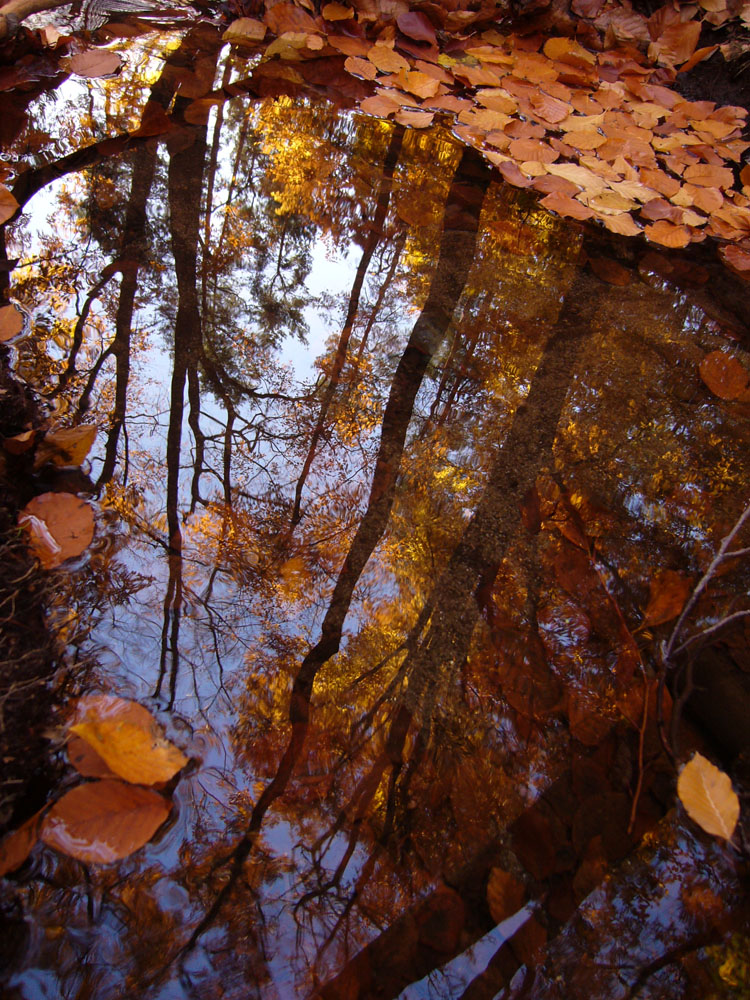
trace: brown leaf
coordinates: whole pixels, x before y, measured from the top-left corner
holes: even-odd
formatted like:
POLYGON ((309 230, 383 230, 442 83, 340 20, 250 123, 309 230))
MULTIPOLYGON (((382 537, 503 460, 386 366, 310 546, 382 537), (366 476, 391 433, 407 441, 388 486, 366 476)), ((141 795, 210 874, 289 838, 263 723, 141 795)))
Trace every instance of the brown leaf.
POLYGON ((631 280, 631 272, 616 261, 609 258, 601 257, 589 258, 589 265, 594 273, 602 280, 613 285, 620 286, 628 286, 631 280))
POLYGON ((707 833, 729 840, 732 836, 739 818, 740 804, 729 777, 699 753, 695 753, 692 759, 682 770, 679 776, 677 788, 678 796, 689 816, 707 833))
POLYGON ((526 893, 524 885, 510 873, 494 866, 491 871, 487 886, 487 900, 491 916, 495 923, 499 924, 516 913, 522 906, 525 900, 526 893))
POLYGON ((644 228, 644 233, 649 241, 661 245, 672 248, 679 248, 687 246, 691 239, 691 233, 689 227, 682 225, 678 226, 666 221, 660 221, 644 228))
POLYGON ((278 36, 288 32, 314 33, 318 29, 315 20, 294 3, 282 2, 266 9, 264 19, 269 28, 278 36))
POLYGON ((83 862, 106 864, 126 857, 147 843, 166 819, 171 809, 169 802, 156 792, 114 780, 103 780, 80 785, 70 790, 51 807, 42 824, 41 839, 50 846, 83 862))
POLYGON ((321 13, 324 19, 328 21, 335 21, 349 19, 354 16, 354 11, 350 8, 342 4, 335 2, 325 4, 322 8, 321 13))
POLYGON ((585 206, 580 202, 560 192, 552 192, 541 199, 540 204, 549 210, 553 211, 563 217, 569 217, 581 220, 589 219, 594 215, 593 211, 585 206))
POLYGON ((6 342, 12 339, 22 332, 24 323, 23 314, 13 305, 9 305, 0 307, 0 342, 6 342))
POLYGON ((67 746, 68 757, 70 762, 82 776, 92 778, 117 778, 117 776, 89 744, 79 736, 73 734, 68 741, 67 746))
POLYGON ((8 453, 16 455, 22 454, 30 449, 34 442, 36 435, 36 431, 31 429, 12 436, 8 437, 3 440, 3 447, 8 453))
POLYGON ((366 79, 373 80, 377 77, 377 68, 369 60, 356 56, 348 56, 344 62, 344 66, 347 71, 353 75, 362 77, 366 79))
POLYGON ((400 31, 409 37, 417 41, 423 41, 432 44, 436 43, 436 33, 432 23, 426 15, 417 11, 408 11, 401 14, 396 18, 396 22, 400 31))
POLYGON ((38 447, 35 459, 34 468, 38 469, 48 462, 60 467, 73 466, 79 466, 86 458, 95 440, 97 433, 96 425, 82 424, 74 427, 63 428, 47 433, 38 447))
POLYGON ((88 49, 72 57, 70 61, 70 70, 79 76, 87 78, 98 78, 113 75, 121 68, 121 60, 118 54, 105 49, 88 49))
POLYGON ((402 110, 395 115, 395 119, 399 124, 410 127, 419 128, 423 128, 429 126, 434 119, 434 114, 430 112, 406 110, 402 110))
POLYGON ((672 66, 687 62, 693 54, 696 48, 700 34, 701 28, 700 21, 688 21, 674 24, 666 28, 656 41, 652 42, 648 50, 648 57, 663 64, 672 66))
POLYGON ((397 73, 402 70, 410 70, 410 65, 407 60, 393 49, 387 45, 381 44, 376 44, 371 47, 367 53, 367 57, 379 71, 386 73, 397 73))
POLYGON ((0 224, 4 223, 14 215, 19 208, 19 204, 9 189, 0 183, 0 224))
POLYGON ((15 870, 23 864, 38 840, 44 808, 42 809, 19 827, 5 836, 0 843, 0 877, 15 870))
POLYGON ((223 40, 232 44, 240 45, 244 44, 253 45, 264 39, 267 29, 266 25, 262 22, 253 18, 243 17, 232 22, 224 32, 222 36, 223 40))
POLYGON ((509 144, 509 153, 517 160, 521 162, 530 161, 535 161, 545 163, 554 163, 558 158, 558 153, 551 149, 546 143, 531 139, 516 139, 509 144))
POLYGON ((733 173, 730 169, 709 164, 697 164, 686 167, 683 176, 684 180, 698 186, 731 189, 734 183, 733 173))
POLYGON ((76 720, 69 730, 85 740, 115 774, 131 783, 148 785, 170 780, 187 762, 185 755, 164 736, 160 724, 146 708, 134 702, 113 696, 103 695, 80 698, 76 712, 76 720))
POLYGON ((401 109, 401 104, 383 95, 375 95, 367 98, 360 102, 360 110, 370 114, 385 118, 401 109))
POLYGON ((625 212, 620 214, 603 217, 601 221, 607 230, 620 235, 633 236, 637 236, 641 234, 641 230, 631 216, 625 212))
POLYGON ((66 493, 45 493, 36 497, 23 508, 19 516, 19 522, 28 533, 30 547, 45 568, 56 568, 64 562, 81 554, 92 541, 94 532, 94 515, 90 505, 76 496, 66 493))
POLYGON ((676 618, 682 610, 692 589, 692 580, 672 570, 665 570, 658 573, 650 583, 648 602, 644 612, 642 627, 651 627, 659 625, 676 618))
POLYGON ((750 276, 750 251, 732 245, 728 245, 720 248, 720 254, 725 263, 734 270, 744 277, 750 276))
POLYGON ((404 72, 403 77, 403 83, 404 89, 422 99, 430 98, 434 96, 438 93, 440 86, 439 81, 428 75, 417 70, 404 72))
POLYGON ((714 351, 705 356, 699 364, 700 377, 713 394, 725 400, 735 400, 744 394, 747 388, 749 379, 748 373, 738 359, 722 351, 714 351))

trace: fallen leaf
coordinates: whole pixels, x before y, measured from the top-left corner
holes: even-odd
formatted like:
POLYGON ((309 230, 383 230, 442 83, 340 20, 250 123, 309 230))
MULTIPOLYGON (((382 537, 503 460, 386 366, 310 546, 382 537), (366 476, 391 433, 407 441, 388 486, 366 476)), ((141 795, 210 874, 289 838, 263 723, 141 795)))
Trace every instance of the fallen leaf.
POLYGON ((313 33, 318 29, 314 19, 293 3, 282 3, 267 8, 264 17, 265 22, 274 34, 279 36, 287 32, 313 33))
POLYGON ((375 95, 361 101, 359 107, 361 111, 381 117, 386 117, 400 110, 401 105, 397 102, 388 97, 381 95, 375 95))
POLYGON ((631 272, 616 261, 609 258, 601 257, 589 258, 589 265, 594 273, 602 280, 610 284, 617 286, 628 286, 631 280, 631 272))
POLYGON ((658 38, 650 44, 648 51, 649 58, 669 66, 679 65, 688 61, 695 51, 700 34, 701 28, 700 21, 688 21, 674 24, 666 28, 658 38))
POLYGON ((405 35, 417 41, 423 41, 432 44, 436 43, 436 34, 435 29, 428 17, 423 13, 416 11, 408 11, 401 14, 396 18, 396 22, 400 31, 405 35))
POLYGON ((580 202, 561 192, 552 192, 541 199, 540 204, 547 209, 555 212, 562 217, 569 217, 581 220, 585 220, 589 219, 594 215, 593 211, 585 206, 580 202))
POLYGON ((138 787, 116 780, 101 780, 77 786, 69 791, 51 807, 43 822, 40 836, 45 843, 66 854, 84 862, 106 864, 128 856, 148 842, 168 816, 171 808, 169 802, 153 790, 138 787))
POLYGON ((0 307, 0 342, 6 342, 12 339, 22 332, 23 328, 23 314, 13 305, 0 307))
POLYGON ((731 189, 734 183, 733 173, 730 169, 706 164, 697 164, 686 167, 683 176, 684 180, 688 181, 698 186, 731 189))
POLYGON ((97 78, 111 76, 120 69, 122 62, 118 54, 105 49, 88 49, 72 57, 70 61, 70 68, 76 75, 87 78, 97 78))
POLYGON ((17 829, 6 835, 0 842, 0 878, 15 870, 23 864, 38 841, 44 808, 34 815, 17 829))
POLYGON ((619 235, 632 236, 637 236, 641 234, 641 230, 637 224, 629 214, 625 213, 621 213, 616 215, 612 215, 601 218, 602 223, 609 231, 619 235))
POLYGON ((706 355, 699 364, 700 377, 713 394, 725 400, 735 400, 744 394, 747 388, 749 379, 748 373, 738 359, 722 351, 717 350, 706 355))
POLYGON ((45 493, 34 498, 20 511, 19 522, 28 533, 30 547, 45 569, 57 568, 64 562, 81 554, 92 541, 94 533, 94 514, 89 504, 72 494, 64 493, 45 493))
POLYGON ((729 777, 699 753, 695 753, 691 760, 684 767, 679 775, 677 788, 678 796, 688 815, 707 833, 729 840, 732 836, 739 818, 740 804, 729 777))
POLYGON ((332 2, 324 5, 320 11, 324 19, 330 21, 335 21, 349 19, 353 17, 354 13, 352 9, 340 3, 332 2))
POLYGON ((652 225, 644 227, 644 233, 649 241, 661 245, 672 248, 679 248, 684 247, 691 241, 691 234, 688 227, 680 225, 674 225, 666 221, 658 221, 652 225))
POLYGON ((410 127, 419 128, 423 128, 429 126, 434 119, 434 114, 430 112, 419 111, 402 110, 395 115, 395 119, 399 124, 410 127))
POLYGON ((76 713, 76 722, 70 726, 70 731, 85 740, 115 774, 131 783, 148 785, 170 780, 187 762, 185 755, 165 737, 159 723, 147 709, 137 703, 112 696, 93 696, 80 700, 76 713))
POLYGON ((224 32, 222 36, 223 40, 232 44, 240 45, 244 44, 253 45, 264 39, 267 29, 266 25, 262 22, 253 18, 243 17, 232 22, 224 32))
POLYGON ((0 224, 4 223, 14 215, 19 210, 19 205, 12 193, 8 188, 0 183, 0 224))
POLYGON ((30 449, 34 442, 36 435, 36 431, 31 429, 3 439, 3 447, 8 453, 16 455, 22 454, 30 449))
POLYGON ((526 893, 524 885, 510 873, 500 868, 496 867, 491 870, 487 886, 487 901, 492 918, 497 925, 512 916, 520 909, 524 902, 526 893))
POLYGON ((68 741, 67 750, 69 761, 82 776, 92 778, 117 778, 116 774, 108 767, 106 763, 86 741, 77 735, 72 735, 68 741))
POLYGON ((720 248, 720 254, 725 263, 734 270, 744 276, 750 275, 750 251, 732 245, 728 245, 720 248))
POLYGON ((665 570, 656 574, 649 587, 649 599, 645 609, 642 627, 652 627, 662 624, 675 618, 681 613, 693 586, 692 580, 672 570, 665 570))
POLYGON ((386 45, 376 43, 367 53, 367 57, 379 71, 386 73, 397 73, 402 70, 410 70, 410 65, 407 60, 392 48, 386 45))
POLYGON ((72 466, 79 466, 84 461, 94 442, 97 434, 97 429, 95 425, 82 424, 75 427, 63 428, 47 433, 39 444, 35 459, 35 469, 40 469, 47 461, 59 467, 72 466))

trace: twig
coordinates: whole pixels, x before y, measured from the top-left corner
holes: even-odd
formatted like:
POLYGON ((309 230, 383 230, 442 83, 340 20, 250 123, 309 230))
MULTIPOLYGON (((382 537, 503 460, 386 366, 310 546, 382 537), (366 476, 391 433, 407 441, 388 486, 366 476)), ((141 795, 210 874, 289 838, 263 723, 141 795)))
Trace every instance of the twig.
POLYGON ((643 715, 639 733, 638 760, 638 776, 633 798, 627 832, 629 836, 632 832, 635 822, 638 804, 642 788, 644 765, 644 752, 645 734, 648 720, 649 688, 648 678, 642 662, 639 657, 639 663, 644 685, 644 698, 643 715))

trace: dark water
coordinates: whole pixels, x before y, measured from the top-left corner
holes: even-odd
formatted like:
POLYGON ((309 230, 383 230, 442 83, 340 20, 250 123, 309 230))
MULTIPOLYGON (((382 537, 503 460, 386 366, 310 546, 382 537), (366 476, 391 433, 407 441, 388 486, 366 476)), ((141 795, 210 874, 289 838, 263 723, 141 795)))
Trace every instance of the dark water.
MULTIPOLYGON (((750 397, 721 398, 701 377, 701 361, 718 350, 749 367, 746 288, 714 262, 711 248, 676 256, 557 219, 505 183, 446 130, 413 131, 300 96, 228 101, 207 120, 88 153, 58 180, 44 165, 119 133, 163 83, 157 42, 130 48, 134 77, 64 84, 34 99, 5 159, 40 188, 6 234, 11 298, 26 312, 28 332, 10 345, 14 372, 34 389, 49 426, 96 425, 97 438, 79 472, 23 469, 25 497, 51 489, 90 498, 97 519, 94 544, 55 573, 52 605, 66 650, 47 759, 50 802, 83 780, 68 762, 65 725, 81 694, 113 694, 149 708, 190 762, 164 789, 172 813, 147 846, 112 864, 87 864, 38 843, 26 864, 2 881, 7 997, 587 997, 746 996, 748 986, 745 881, 737 853, 697 829, 676 803, 674 763, 699 748, 733 770, 743 742, 722 743, 722 722, 690 724, 688 704, 658 727, 657 701, 669 717, 670 692, 657 690, 660 642, 684 642, 747 604, 748 562, 723 567, 674 635, 676 614, 747 502, 750 397), (652 609, 659 595, 670 607, 666 622, 652 609)), ((747 670, 747 633, 742 618, 710 648, 725 668, 747 670)), ((11 828, 34 812, 19 803, 11 828)))

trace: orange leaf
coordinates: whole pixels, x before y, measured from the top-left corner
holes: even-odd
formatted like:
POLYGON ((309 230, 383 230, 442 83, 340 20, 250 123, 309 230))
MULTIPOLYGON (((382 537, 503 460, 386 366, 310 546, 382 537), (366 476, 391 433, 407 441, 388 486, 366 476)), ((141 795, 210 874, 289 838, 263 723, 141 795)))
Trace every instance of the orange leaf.
POLYGON ((435 96, 438 92, 440 85, 439 81, 418 70, 404 72, 404 89, 422 99, 426 99, 435 96))
POLYGON ((12 217, 19 208, 19 204, 9 189, 0 183, 0 224, 2 224, 12 217))
POLYGON ((61 852, 85 862, 105 864, 126 857, 147 843, 166 819, 171 809, 169 802, 156 792, 114 780, 103 780, 77 786, 69 791, 51 807, 42 824, 41 839, 61 852))
POLYGON ((739 799, 734 791, 729 777, 699 753, 695 753, 693 757, 680 773, 677 786, 678 796, 689 816, 707 833, 729 840, 733 834, 739 818, 740 810, 739 799))
POLYGON ((676 618, 682 610, 692 589, 692 580, 672 570, 665 570, 658 573, 651 582, 649 590, 649 600, 644 613, 643 627, 651 627, 659 625, 676 618))
POLYGON ((696 48, 702 27, 698 21, 688 21, 673 24, 665 29, 656 41, 652 42, 648 50, 649 58, 667 65, 676 65, 687 62, 693 54, 696 48))
POLYGON ((39 839, 41 820, 44 810, 40 810, 17 829, 6 835, 0 842, 0 877, 15 870, 22 865, 39 839))
POLYGON ((498 924, 512 916, 520 909, 524 902, 526 894, 524 885, 510 873, 500 868, 495 867, 491 871, 487 886, 487 901, 492 919, 498 924))
POLYGON ((730 169, 707 164, 696 164, 686 167, 683 176, 684 180, 688 181, 697 186, 729 189, 733 186, 734 180, 733 174, 730 169))
POLYGON ((400 110, 401 106, 399 103, 383 95, 377 95, 366 98, 359 103, 360 110, 373 115, 386 118, 390 115, 400 110))
POLYGON ((274 33, 278 36, 286 32, 316 32, 317 26, 314 19, 293 3, 283 2, 266 9, 264 17, 265 22, 274 33))
POLYGON ((748 251, 732 245, 721 247, 720 254, 725 263, 734 270, 744 277, 750 274, 750 251, 748 251))
POLYGON ((36 497, 23 508, 19 516, 19 522, 28 533, 30 547, 45 569, 56 568, 64 562, 81 554, 92 541, 94 532, 94 516, 90 505, 72 494, 62 493, 46 493, 36 497))
POLYGON ((546 163, 551 163, 558 159, 558 153, 551 149, 546 143, 531 139, 518 139, 511 142, 509 148, 509 153, 517 160, 523 162, 531 160, 546 163))
POLYGON ((74 735, 68 740, 67 747, 68 757, 70 762, 82 776, 92 778, 117 778, 117 776, 89 744, 79 736, 74 735))
POLYGON ((324 19, 330 21, 345 20, 354 17, 354 11, 350 8, 342 4, 335 2, 325 4, 322 8, 321 13, 324 19))
POLYGON ((699 364, 700 377, 713 394, 725 400, 734 400, 743 395, 748 385, 749 376, 742 364, 734 357, 721 351, 714 351, 705 356, 699 364))
POLYGON ((690 242, 691 236, 690 229, 685 226, 677 226, 665 221, 658 221, 654 225, 644 227, 644 233, 649 241, 671 248, 679 248, 684 247, 690 242))
POLYGON ((17 336, 23 329, 23 315, 17 307, 13 305, 9 305, 0 307, 0 342, 6 342, 17 336))
POLYGON ((224 32, 222 36, 223 40, 232 44, 240 45, 245 44, 252 45, 264 39, 267 30, 266 25, 262 22, 252 18, 244 17, 233 21, 224 32))
POLYGON ((549 210, 556 212, 560 216, 573 218, 581 220, 590 219, 594 214, 592 210, 586 207, 580 202, 561 192, 552 192, 541 199, 540 204, 549 210))
POLYGON ((62 428, 48 432, 44 437, 37 450, 34 466, 35 470, 40 468, 48 462, 61 467, 81 465, 94 443, 97 433, 96 425, 81 424, 74 427, 62 428))
POLYGON ((616 261, 609 258, 601 257, 589 258, 589 265, 594 273, 602 280, 613 285, 620 286, 627 286, 631 280, 631 274, 628 270, 616 261))
POLYGON ((395 120, 401 125, 418 128, 423 128, 429 126, 434 119, 434 114, 430 112, 402 110, 395 115, 395 120))
POLYGON ((79 700, 76 712, 76 721, 69 730, 85 740, 115 774, 131 783, 148 785, 168 781, 187 763, 187 759, 177 747, 164 737, 161 727, 149 711, 137 703, 111 696, 88 696, 79 700))
POLYGON ((377 76, 377 68, 367 59, 362 58, 358 56, 348 56, 345 61, 344 66, 347 71, 353 75, 365 78, 373 81, 377 76))
POLYGON ((379 71, 386 73, 397 73, 401 70, 410 70, 410 65, 406 59, 389 46, 381 44, 374 44, 367 53, 367 57, 379 71))

